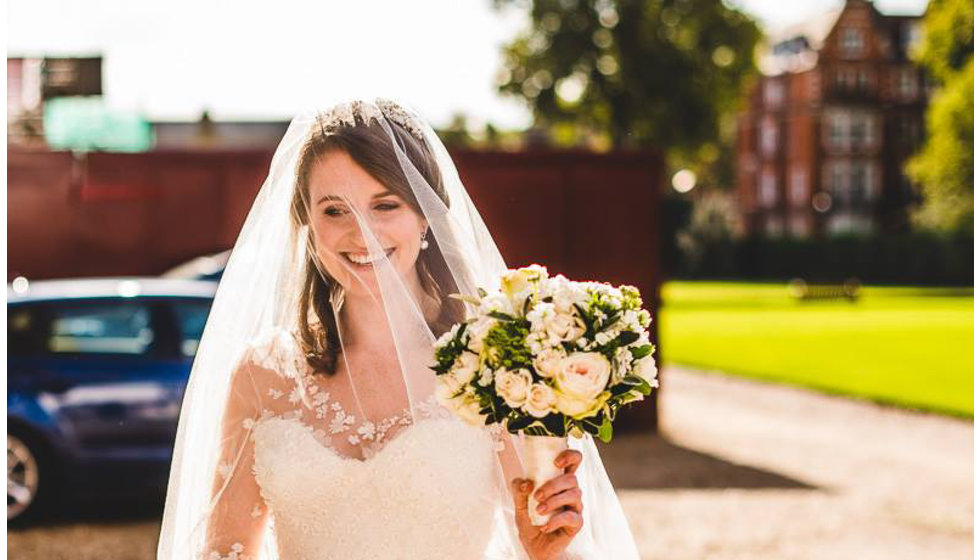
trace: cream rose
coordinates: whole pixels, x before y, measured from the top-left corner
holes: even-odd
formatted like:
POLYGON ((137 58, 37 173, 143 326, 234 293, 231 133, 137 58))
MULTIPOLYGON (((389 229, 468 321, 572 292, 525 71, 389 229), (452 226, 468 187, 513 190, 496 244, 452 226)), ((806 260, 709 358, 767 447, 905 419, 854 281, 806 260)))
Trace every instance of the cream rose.
POLYGON ((460 384, 465 384, 470 382, 476 374, 479 368, 480 359, 478 355, 468 351, 464 351, 456 360, 449 373, 455 377, 460 384))
POLYGON ((485 416, 479 412, 481 407, 478 400, 468 397, 456 399, 454 403, 453 410, 468 423, 477 426, 481 426, 485 425, 485 416))
POLYGON ((555 376, 561 366, 563 360, 566 356, 565 352, 556 348, 549 348, 542 351, 534 358, 533 365, 540 376, 547 378, 551 378, 555 376))
POLYGON ((528 393, 527 399, 522 408, 529 414, 538 418, 543 418, 552 412, 553 408, 557 401, 557 397, 552 389, 548 386, 542 383, 533 383, 528 393))
POLYGON ((544 319, 544 329, 552 340, 563 341, 570 341, 581 337, 585 332, 585 328, 580 319, 575 315, 567 313, 556 313, 544 319))
POLYGON ((497 394, 503 398, 507 405, 513 408, 519 408, 526 401, 530 387, 533 381, 531 373, 525 369, 521 369, 517 371, 511 371, 504 368, 500 368, 495 372, 495 376, 494 384, 497 394))
POLYGON ((570 355, 561 361, 561 365, 554 378, 557 401, 556 408, 561 412, 576 419, 592 416, 601 408, 610 395, 605 389, 611 375, 611 366, 605 356, 594 352, 578 352, 570 355))

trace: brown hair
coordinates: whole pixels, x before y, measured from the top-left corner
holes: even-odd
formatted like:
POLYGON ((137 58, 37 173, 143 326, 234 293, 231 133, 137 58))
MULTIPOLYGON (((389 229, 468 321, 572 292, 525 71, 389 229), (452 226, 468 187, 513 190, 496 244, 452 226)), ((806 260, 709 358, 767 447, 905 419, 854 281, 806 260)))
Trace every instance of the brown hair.
MULTIPOLYGON (((307 212, 310 207, 309 183, 314 164, 331 151, 343 151, 368 173, 405 201, 418 215, 423 216, 421 208, 406 177, 385 126, 369 118, 366 122, 357 113, 353 123, 335 122, 329 124, 315 123, 311 134, 302 147, 296 169, 295 189, 292 200, 293 227, 298 228, 309 223, 307 212)), ((325 271, 321 274, 313 253, 309 252, 306 259, 304 277, 299 302, 299 335, 308 363, 315 371, 332 375, 336 372, 340 350, 338 327, 330 300, 330 293, 338 287, 338 282, 325 271), (319 325, 309 324, 313 316, 317 317, 319 325)), ((440 314, 429 326, 437 337, 465 317, 465 308, 461 301, 447 297, 447 293, 456 292, 454 279, 434 237, 429 236, 429 248, 420 252, 416 262, 416 267, 423 289, 440 302, 440 314)), ((389 118, 388 123, 400 148, 429 186, 448 208, 450 201, 444 187, 435 158, 425 141, 414 136, 402 126, 389 118)))

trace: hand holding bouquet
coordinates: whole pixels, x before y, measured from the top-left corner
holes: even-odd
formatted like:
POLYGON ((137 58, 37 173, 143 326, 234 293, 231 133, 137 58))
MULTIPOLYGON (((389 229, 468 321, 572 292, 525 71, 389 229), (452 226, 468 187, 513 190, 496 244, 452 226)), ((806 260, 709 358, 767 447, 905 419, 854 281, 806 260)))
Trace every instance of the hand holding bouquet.
MULTIPOLYGON (((528 444, 538 441, 551 449, 546 453, 528 453, 538 462, 553 461, 555 437, 593 435, 607 443, 612 438, 612 423, 620 406, 642 399, 658 386, 657 371, 647 330, 652 319, 635 287, 626 285, 616 288, 606 283, 570 281, 560 274, 550 278, 545 267, 534 265, 507 272, 501 279, 499 289, 489 292, 479 289, 479 297, 453 295, 473 305, 475 315, 456 325, 439 338, 435 347, 438 401, 469 422, 479 425, 499 423, 511 433, 524 433, 528 444)), ((529 473, 538 486, 543 481, 529 473)))

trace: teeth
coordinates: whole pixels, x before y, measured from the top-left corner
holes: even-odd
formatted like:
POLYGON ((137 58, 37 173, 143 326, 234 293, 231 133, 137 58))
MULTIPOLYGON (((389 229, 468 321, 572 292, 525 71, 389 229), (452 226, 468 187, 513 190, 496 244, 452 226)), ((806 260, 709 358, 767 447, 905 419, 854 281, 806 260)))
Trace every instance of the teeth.
POLYGON ((363 254, 343 253, 347 259, 357 264, 363 265, 372 263, 380 259, 384 256, 389 254, 394 250, 390 250, 383 254, 375 254, 373 255, 363 254))

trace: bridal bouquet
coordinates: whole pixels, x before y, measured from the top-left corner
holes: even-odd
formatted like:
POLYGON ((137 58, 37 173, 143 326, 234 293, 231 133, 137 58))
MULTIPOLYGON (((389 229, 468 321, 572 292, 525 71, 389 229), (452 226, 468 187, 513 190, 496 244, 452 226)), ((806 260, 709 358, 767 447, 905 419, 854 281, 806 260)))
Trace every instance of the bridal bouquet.
POLYGON ((527 450, 544 469, 567 442, 566 436, 581 437, 587 432, 608 443, 612 436, 612 423, 620 406, 646 397, 658 383, 652 345, 649 340, 650 313, 643 308, 638 289, 627 284, 616 288, 606 283, 572 281, 559 274, 550 278, 545 267, 534 265, 505 272, 496 291, 478 290, 479 297, 452 295, 475 305, 477 315, 455 325, 437 340, 435 347, 438 401, 468 422, 478 425, 500 424, 511 433, 525 433, 525 442, 535 441, 527 450))

